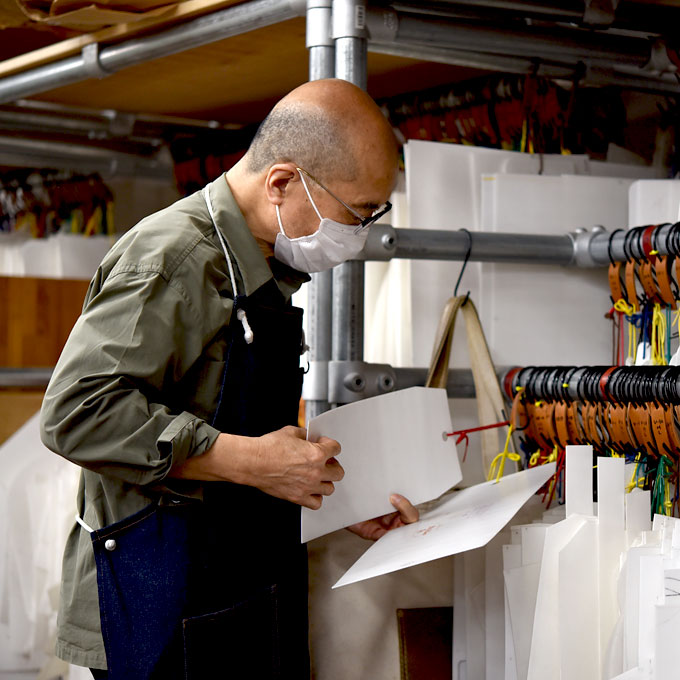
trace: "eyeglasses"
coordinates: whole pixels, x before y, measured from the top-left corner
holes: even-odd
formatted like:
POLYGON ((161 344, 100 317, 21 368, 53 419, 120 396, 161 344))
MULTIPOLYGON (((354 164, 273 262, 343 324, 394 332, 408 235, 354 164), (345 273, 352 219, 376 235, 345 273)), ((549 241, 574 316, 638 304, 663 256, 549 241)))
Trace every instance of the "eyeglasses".
POLYGON ((337 196, 329 189, 307 171, 299 167, 295 168, 307 176, 337 201, 345 207, 347 211, 355 217, 358 221, 357 227, 354 234, 358 233, 368 227, 392 209, 392 204, 388 201, 375 210, 369 217, 364 217, 358 212, 337 196))

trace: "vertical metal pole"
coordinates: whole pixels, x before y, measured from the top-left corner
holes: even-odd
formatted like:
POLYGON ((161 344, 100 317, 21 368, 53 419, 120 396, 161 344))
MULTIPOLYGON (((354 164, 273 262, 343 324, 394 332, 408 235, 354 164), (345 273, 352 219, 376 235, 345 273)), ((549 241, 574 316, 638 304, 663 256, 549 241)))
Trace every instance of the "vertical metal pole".
MULTIPOLYGON (((363 360, 364 340, 364 262, 352 261, 336 267, 333 271, 332 348, 332 359, 337 361, 350 360, 363 360)), ((367 77, 366 70, 367 46, 365 23, 366 9, 364 0, 333 0, 332 11, 332 35, 335 40, 335 71, 336 77, 349 81, 366 90, 367 77)))
MULTIPOLYGON (((310 373, 308 377, 321 391, 325 384, 325 394, 328 395, 328 362, 331 358, 332 300, 332 287, 333 277, 332 270, 313 274, 308 290, 307 331, 310 348, 310 373)), ((335 77, 335 49, 331 33, 331 0, 307 0, 307 20, 306 43, 309 50, 309 81, 335 77)), ((326 399, 307 399, 305 403, 306 419, 308 420, 328 410, 329 406, 326 395, 326 399)))

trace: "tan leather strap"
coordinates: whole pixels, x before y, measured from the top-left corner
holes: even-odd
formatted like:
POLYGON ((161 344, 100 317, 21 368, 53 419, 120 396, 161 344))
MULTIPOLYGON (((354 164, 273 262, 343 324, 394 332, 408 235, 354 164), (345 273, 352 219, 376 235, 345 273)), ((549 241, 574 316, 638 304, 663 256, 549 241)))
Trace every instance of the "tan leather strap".
POLYGON ((609 265, 608 273, 608 277, 613 304, 626 297, 622 286, 621 275, 621 262, 616 262, 609 265))
POLYGON ((670 456, 673 452, 673 446, 671 442, 666 422, 664 408, 661 404, 651 404, 650 410, 651 426, 653 436, 656 442, 658 452, 670 456))
MULTIPOLYGON (((448 300, 442 313, 436 333, 434 347, 426 384, 427 387, 447 388, 449 362, 457 314, 461 308, 465 324, 469 357, 475 386, 479 425, 487 425, 506 420, 503 399, 496 373, 475 305, 467 296, 458 296, 448 300)), ((488 475, 490 464, 502 449, 497 428, 480 432, 481 441, 482 461, 485 474, 488 475)))
POLYGON ((639 270, 640 281, 645 292, 650 301, 655 302, 659 302, 661 298, 653 276, 653 272, 654 264, 650 261, 645 261, 640 265, 639 270))
POLYGON ((557 439, 559 444, 563 448, 570 443, 567 427, 567 405, 565 401, 556 402, 554 414, 554 419, 557 439))
POLYGON ((637 311, 639 310, 639 304, 635 280, 636 262, 632 259, 627 261, 625 268, 625 278, 626 296, 630 305, 637 311))
POLYGON ((661 297, 666 304, 670 305, 674 311, 677 306, 673 294, 671 286, 671 277, 672 263, 673 259, 666 256, 656 257, 655 267, 658 286, 661 297))

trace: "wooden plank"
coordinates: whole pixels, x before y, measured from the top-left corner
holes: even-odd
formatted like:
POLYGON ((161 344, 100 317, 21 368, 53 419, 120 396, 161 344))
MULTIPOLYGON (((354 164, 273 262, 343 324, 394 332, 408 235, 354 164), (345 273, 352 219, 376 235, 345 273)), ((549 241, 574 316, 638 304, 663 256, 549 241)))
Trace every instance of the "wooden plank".
POLYGON ((94 43, 103 43, 118 42, 140 33, 190 19, 200 15, 216 11, 243 2, 243 0, 187 0, 177 4, 161 16, 157 16, 130 23, 113 26, 98 31, 77 36, 0 62, 0 78, 72 56, 78 53, 87 45, 94 43))
POLYGON ((80 314, 84 297, 88 286, 88 281, 44 279, 26 277, 0 277, 0 298, 3 302, 0 308, 0 366, 14 368, 55 366, 72 327, 80 314))

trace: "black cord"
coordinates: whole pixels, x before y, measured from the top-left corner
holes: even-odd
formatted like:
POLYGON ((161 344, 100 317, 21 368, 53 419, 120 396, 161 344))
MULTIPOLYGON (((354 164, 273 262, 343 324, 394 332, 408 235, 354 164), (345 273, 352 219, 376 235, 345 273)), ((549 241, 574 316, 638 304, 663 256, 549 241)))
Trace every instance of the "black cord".
MULTIPOLYGON (((458 288, 461 281, 471 254, 472 246, 472 238, 471 234, 468 229, 462 229, 458 230, 465 232, 468 238, 468 246, 467 251, 465 255, 464 261, 457 280, 454 290, 454 297, 458 297, 458 288)), ((470 291, 468 290, 466 297, 464 301, 461 306, 463 306, 466 304, 470 294, 470 291)))

